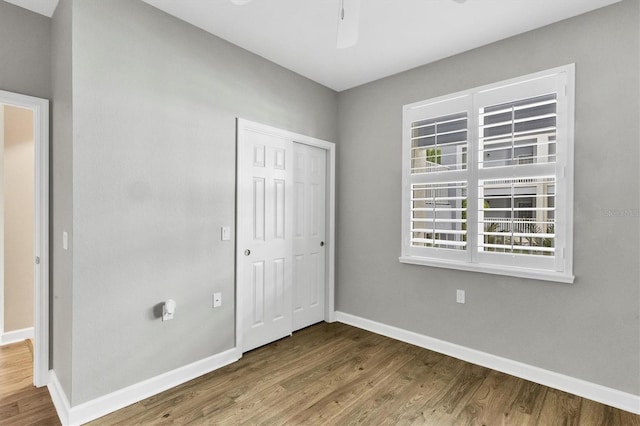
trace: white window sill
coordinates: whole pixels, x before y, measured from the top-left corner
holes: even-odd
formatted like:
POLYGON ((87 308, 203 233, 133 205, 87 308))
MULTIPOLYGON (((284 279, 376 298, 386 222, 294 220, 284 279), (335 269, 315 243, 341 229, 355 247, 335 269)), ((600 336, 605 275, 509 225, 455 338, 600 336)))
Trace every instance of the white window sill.
POLYGON ((514 267, 508 267, 496 265, 476 264, 464 262, 446 261, 446 260, 417 257, 402 256, 398 259, 402 263, 443 268, 484 273, 516 277, 564 283, 573 283, 575 278, 573 275, 560 272, 538 270, 534 269, 514 267))

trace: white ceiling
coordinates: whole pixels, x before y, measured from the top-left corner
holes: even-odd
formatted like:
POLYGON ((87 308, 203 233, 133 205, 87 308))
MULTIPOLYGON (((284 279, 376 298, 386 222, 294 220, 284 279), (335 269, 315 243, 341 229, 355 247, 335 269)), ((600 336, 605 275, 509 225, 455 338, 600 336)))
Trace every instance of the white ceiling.
POLYGON ((243 6, 234 5, 230 0, 142 0, 164 11, 324 85, 339 91, 346 89, 431 62, 598 8, 620 0, 469 0, 461 4, 451 0, 361 0, 359 43, 355 46, 344 50, 335 49, 339 0, 255 0, 243 6))
MULTIPOLYGON (((335 49, 339 0, 254 0, 243 6, 234 5, 230 0, 142 0, 151 5, 289 69, 331 88, 340 91, 431 62, 614 3, 621 0, 468 0, 461 4, 452 0, 361 0, 359 44, 347 49, 335 49)), ((49 16, 53 13, 58 0, 6 0, 49 16)))

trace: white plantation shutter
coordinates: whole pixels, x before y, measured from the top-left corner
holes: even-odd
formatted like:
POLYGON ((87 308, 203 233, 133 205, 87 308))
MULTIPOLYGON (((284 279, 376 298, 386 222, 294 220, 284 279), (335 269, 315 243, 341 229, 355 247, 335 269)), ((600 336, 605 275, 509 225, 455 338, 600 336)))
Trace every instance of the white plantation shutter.
POLYGON ((483 168, 528 164, 535 164, 555 162, 556 156, 556 112, 557 104, 555 92, 547 95, 510 102, 505 104, 488 106, 481 108, 479 116, 480 122, 480 162, 483 168), (530 161, 520 161, 524 158, 530 161))
POLYGON ((463 93, 408 105, 404 108, 403 211, 403 241, 401 261, 569 282, 573 280, 572 271, 572 252, 573 66, 568 66, 480 88, 463 93))
POLYGON ((557 265, 556 258, 556 190, 558 131, 559 102, 564 98, 564 83, 555 75, 520 82, 517 86, 500 87, 478 93, 474 98, 477 106, 478 148, 477 173, 478 179, 477 248, 479 262, 552 270, 556 270, 557 265))
POLYGON ((555 242, 555 177, 542 177, 540 178, 520 178, 479 181, 478 224, 478 248, 482 261, 503 264, 524 264, 528 267, 534 265, 538 268, 554 269, 555 263, 554 257, 556 253, 555 242), (531 259, 532 255, 540 258, 531 259))
POLYGON ((466 223, 465 212, 467 182, 447 182, 433 184, 412 184, 411 197, 411 246, 416 247, 430 247, 443 249, 466 250, 466 223))
POLYGON ((466 153, 468 133, 468 122, 467 111, 459 113, 424 119, 411 123, 411 174, 430 173, 466 169, 466 153))
POLYGON ((407 184, 405 201, 403 207, 409 219, 406 223, 405 235, 407 248, 413 255, 440 258, 465 260, 467 247, 466 207, 468 179, 468 164, 469 112, 471 97, 463 96, 445 101, 421 105, 405 116, 406 124, 407 157, 405 161, 408 166, 406 180, 407 184))

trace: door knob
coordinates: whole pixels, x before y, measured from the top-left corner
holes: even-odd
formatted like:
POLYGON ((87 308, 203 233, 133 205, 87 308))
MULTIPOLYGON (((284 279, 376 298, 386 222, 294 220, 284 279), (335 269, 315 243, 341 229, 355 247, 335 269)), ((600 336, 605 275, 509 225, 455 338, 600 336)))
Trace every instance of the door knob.
POLYGON ((321 248, 322 247, 325 245, 324 241, 321 241, 320 244, 321 248))
POLYGON ((249 256, 251 252, 249 249, 246 249, 244 252, 245 256, 249 256))

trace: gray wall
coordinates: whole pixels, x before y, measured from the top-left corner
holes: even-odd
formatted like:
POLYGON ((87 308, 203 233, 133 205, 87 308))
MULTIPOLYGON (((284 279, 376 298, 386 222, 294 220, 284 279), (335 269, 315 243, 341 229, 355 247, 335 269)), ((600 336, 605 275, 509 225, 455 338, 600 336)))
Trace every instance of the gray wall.
POLYGON ((52 184, 53 365, 65 391, 75 405, 233 347, 233 244, 219 241, 219 226, 234 226, 234 118, 238 116, 328 140, 338 140, 338 229, 337 306, 339 310, 640 395, 638 252, 638 217, 615 217, 612 212, 638 209, 638 126, 638 88, 638 3, 632 0, 338 94, 136 1, 62 0, 52 20, 0 1, 0 57, 17 59, 0 61, 0 89, 48 98, 53 95, 52 184), (398 264, 400 249, 401 105, 572 62, 577 64, 575 240, 575 285, 565 285, 398 264), (178 302, 175 321, 163 323, 152 316, 153 306, 170 297, 178 302), (219 311, 208 308, 212 292, 223 291, 225 304, 219 311), (455 305, 455 288, 467 290, 467 305, 455 305), (71 232, 70 252, 61 251, 61 231, 71 232))
MULTIPOLYGON (((0 0, 0 90, 4 90, 47 99, 52 99, 51 59, 52 51, 52 20, 43 16, 6 2, 0 0)), ((51 182, 53 191, 55 189, 54 176, 51 182)), ((52 275, 56 265, 51 265, 52 275)), ((52 215, 52 221, 55 216, 55 211, 52 215)), ((56 144, 52 140, 52 145, 56 144)))
POLYGON ((327 140, 337 139, 337 93, 184 23, 144 3, 130 0, 84 0, 73 3, 73 255, 72 406, 234 347, 234 244, 220 241, 220 226, 235 226, 235 117, 241 117, 327 140), (166 323, 154 317, 152 308, 170 297, 177 301, 175 319, 166 323), (224 303, 222 309, 210 309, 212 292, 222 290, 224 303))
POLYGON ((337 310, 628 392, 640 395, 639 264, 639 221, 637 213, 631 217, 612 217, 605 209, 638 211, 639 105, 639 8, 637 0, 630 0, 378 81, 339 94, 338 209, 337 310), (400 264, 402 105, 574 62, 576 68, 575 176, 575 285, 563 284, 400 264), (466 289, 466 305, 455 304, 455 289, 466 289))
POLYGON ((50 63, 51 46, 50 41, 51 21, 43 16, 0 0, 0 90, 18 93, 47 99, 51 98, 50 63))
POLYGON ((51 24, 48 18, 0 0, 0 59, 0 90, 14 92, 49 99, 51 95, 50 68, 50 32, 51 24))
POLYGON ((52 292, 50 292, 51 304, 51 324, 50 363, 53 367, 60 383, 67 395, 71 395, 72 357, 71 345, 72 339, 73 302, 72 297, 72 243, 66 252, 62 247, 62 234, 65 230, 71 237, 73 233, 72 201, 73 179, 72 162, 73 158, 72 97, 72 0, 60 0, 51 22, 52 55, 51 68, 53 98, 51 106, 52 119, 51 166, 51 189, 50 198, 51 226, 50 231, 52 292))

